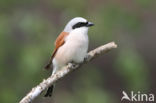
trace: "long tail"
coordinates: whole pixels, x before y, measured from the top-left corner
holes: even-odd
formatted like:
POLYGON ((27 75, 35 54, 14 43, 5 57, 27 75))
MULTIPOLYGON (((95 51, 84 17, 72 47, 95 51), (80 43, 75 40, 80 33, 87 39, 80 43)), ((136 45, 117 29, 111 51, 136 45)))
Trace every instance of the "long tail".
MULTIPOLYGON (((54 84, 50 86, 47 91, 45 95, 43 96, 46 97, 51 97, 54 89, 54 85, 56 84, 54 84)), ((49 63, 50 64, 46 65, 45 69, 47 69, 51 68, 51 63, 53 62, 49 62, 49 63)), ((53 68, 52 72, 52 76, 56 71, 56 68, 53 68)))
POLYGON ((51 97, 53 92, 54 86, 55 85, 53 85, 49 87, 45 95, 43 96, 46 97, 51 97))

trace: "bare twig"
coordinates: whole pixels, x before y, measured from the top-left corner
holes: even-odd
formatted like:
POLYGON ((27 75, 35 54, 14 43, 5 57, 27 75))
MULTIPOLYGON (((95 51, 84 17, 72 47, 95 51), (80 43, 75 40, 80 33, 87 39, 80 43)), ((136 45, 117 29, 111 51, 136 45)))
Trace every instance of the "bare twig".
POLYGON ((114 42, 110 42, 112 43, 109 43, 105 45, 103 45, 93 50, 88 53, 86 58, 84 62, 80 64, 74 64, 70 63, 66 66, 62 68, 62 69, 52 76, 51 76, 45 80, 43 80, 40 84, 33 88, 32 89, 19 103, 28 103, 32 102, 35 98, 41 94, 41 92, 42 92, 47 88, 53 84, 57 81, 64 77, 66 75, 70 72, 76 69, 82 65, 83 64, 90 61, 94 58, 103 53, 105 53, 109 51, 114 48, 117 48, 117 46, 114 42))

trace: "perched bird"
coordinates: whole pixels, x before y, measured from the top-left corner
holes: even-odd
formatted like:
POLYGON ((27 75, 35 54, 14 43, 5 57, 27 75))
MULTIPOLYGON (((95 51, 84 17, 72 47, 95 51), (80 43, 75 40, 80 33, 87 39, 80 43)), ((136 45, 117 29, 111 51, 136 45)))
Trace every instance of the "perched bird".
MULTIPOLYGON (((49 62, 45 67, 45 69, 49 69, 53 68, 52 75, 54 74, 64 66, 71 62, 78 63, 80 63, 84 61, 84 59, 86 56, 88 49, 89 40, 88 39, 88 28, 94 25, 92 22, 89 22, 85 19, 81 17, 76 17, 74 18, 68 22, 64 29, 57 38, 55 42, 55 48, 53 52, 49 62)), ((47 93, 46 92, 45 97, 50 97, 52 94, 53 89, 54 85, 52 85, 52 86, 48 88, 47 93)))

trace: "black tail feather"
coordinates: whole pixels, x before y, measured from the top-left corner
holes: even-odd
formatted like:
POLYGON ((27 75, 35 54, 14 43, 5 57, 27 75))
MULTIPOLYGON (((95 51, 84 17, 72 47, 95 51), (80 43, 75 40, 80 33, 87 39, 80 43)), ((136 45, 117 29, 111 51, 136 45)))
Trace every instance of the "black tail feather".
POLYGON ((43 96, 46 97, 51 97, 53 92, 54 86, 55 85, 53 85, 49 87, 45 95, 43 96))

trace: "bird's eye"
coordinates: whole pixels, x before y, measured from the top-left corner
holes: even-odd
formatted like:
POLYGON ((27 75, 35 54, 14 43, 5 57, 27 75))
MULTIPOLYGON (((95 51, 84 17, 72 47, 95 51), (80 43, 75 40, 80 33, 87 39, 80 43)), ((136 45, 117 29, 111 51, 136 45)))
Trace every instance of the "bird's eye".
POLYGON ((73 25, 72 29, 73 27, 73 29, 81 27, 87 26, 88 22, 78 22, 77 24, 73 25))

